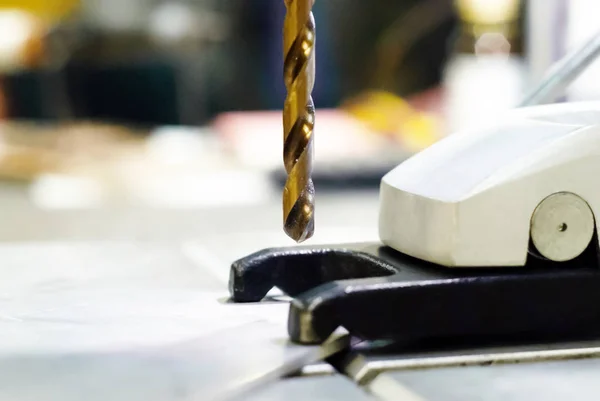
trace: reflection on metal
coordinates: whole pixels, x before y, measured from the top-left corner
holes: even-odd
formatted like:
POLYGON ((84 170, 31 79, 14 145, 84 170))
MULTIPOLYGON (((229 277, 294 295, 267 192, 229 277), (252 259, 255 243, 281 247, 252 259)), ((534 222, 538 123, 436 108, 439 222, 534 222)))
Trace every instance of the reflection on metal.
POLYGON ((426 401, 422 397, 414 393, 398 381, 387 374, 377 371, 369 372, 369 362, 365 357, 359 354, 355 356, 349 355, 341 360, 332 362, 336 369, 344 374, 368 393, 380 400, 426 401))
POLYGON ((343 369, 354 381, 365 386, 382 372, 466 366, 486 366, 494 364, 511 364, 575 359, 594 358, 600 357, 600 342, 594 342, 584 342, 547 345, 523 346, 519 347, 496 349, 478 349, 469 351, 461 350, 449 352, 388 356, 380 358, 357 355, 346 360, 343 369))
POLYGON ((324 362, 322 363, 313 364, 305 366, 298 372, 298 376, 308 377, 313 376, 325 376, 334 375, 337 371, 329 364, 324 362))

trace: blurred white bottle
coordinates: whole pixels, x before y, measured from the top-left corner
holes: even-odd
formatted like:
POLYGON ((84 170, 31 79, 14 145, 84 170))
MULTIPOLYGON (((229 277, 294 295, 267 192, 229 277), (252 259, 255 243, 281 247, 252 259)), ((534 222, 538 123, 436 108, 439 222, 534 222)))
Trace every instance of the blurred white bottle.
POLYGON ((457 41, 454 52, 446 66, 443 79, 446 96, 446 129, 450 133, 463 129, 489 123, 500 116, 502 112, 513 108, 519 101, 524 89, 524 80, 525 68, 523 58, 511 50, 512 42, 518 40, 517 20, 520 0, 457 0, 456 4, 461 21, 461 32, 457 41))

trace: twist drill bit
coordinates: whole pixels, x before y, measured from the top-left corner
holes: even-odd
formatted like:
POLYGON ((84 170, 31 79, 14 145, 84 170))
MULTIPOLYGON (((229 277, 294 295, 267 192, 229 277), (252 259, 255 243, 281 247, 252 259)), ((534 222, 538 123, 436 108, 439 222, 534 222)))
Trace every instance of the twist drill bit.
POLYGON ((297 242, 301 242, 311 237, 314 231, 314 186, 311 178, 313 159, 314 104, 311 95, 314 86, 315 74, 315 22, 311 10, 315 0, 285 0, 287 11, 284 23, 284 79, 287 90, 283 113, 284 139, 283 157, 287 176, 283 194, 284 228, 287 235, 297 242))

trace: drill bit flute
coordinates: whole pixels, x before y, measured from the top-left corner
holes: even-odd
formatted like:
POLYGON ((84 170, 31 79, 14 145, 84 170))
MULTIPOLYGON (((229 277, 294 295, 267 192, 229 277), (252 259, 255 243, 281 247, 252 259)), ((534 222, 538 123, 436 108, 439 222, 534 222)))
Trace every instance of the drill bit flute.
POLYGON ((283 113, 284 141, 283 160, 288 175, 283 194, 284 227, 285 233, 297 242, 301 242, 311 237, 314 231, 314 186, 311 178, 313 162, 314 105, 311 95, 315 78, 315 22, 311 10, 315 0, 284 0, 287 10, 284 25, 284 78, 287 91, 283 113))

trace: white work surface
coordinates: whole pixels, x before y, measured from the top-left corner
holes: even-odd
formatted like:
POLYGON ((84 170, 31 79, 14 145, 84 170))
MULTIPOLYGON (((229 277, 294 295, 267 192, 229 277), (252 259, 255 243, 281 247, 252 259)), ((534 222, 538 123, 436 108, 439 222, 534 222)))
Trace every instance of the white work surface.
MULTIPOLYGON (((292 345, 287 341, 286 324, 287 304, 282 302, 265 303, 256 305, 236 305, 227 303, 227 294, 223 283, 185 257, 180 247, 162 244, 110 243, 0 244, 0 273, 4 279, 0 283, 0 400, 207 400, 220 399, 253 383, 295 371, 290 366, 298 365, 295 369, 322 358, 321 348, 292 345)), ((342 381, 342 389, 346 384, 361 400, 362 391, 342 381)), ((276 392, 276 386, 260 390, 276 392)))
MULTIPOLYGON (((20 401, 123 400, 131 401, 212 400, 231 394, 254 381, 278 376, 286 366, 318 360, 322 356, 317 348, 293 346, 287 342, 286 323, 287 303, 272 301, 254 305, 226 304, 226 279, 230 261, 266 246, 290 245, 281 231, 279 203, 248 207, 182 211, 161 209, 54 211, 40 211, 20 201, 17 190, 9 189, 0 201, 6 213, 0 232, 0 320, 0 400, 20 401)), ((367 367, 381 373, 367 388, 374 396, 333 370, 322 369, 320 376, 303 376, 270 381, 237 399, 250 400, 335 400, 400 399, 411 401, 484 400, 563 400, 569 397, 580 400, 596 400, 600 390, 600 359, 593 359, 480 366, 409 369, 394 361, 394 355, 378 356, 365 355, 367 367)), ((314 244, 376 240, 377 193, 322 197, 317 208, 317 229, 314 244)))
MULTIPOLYGON (((368 400, 367 394, 342 375, 273 380, 290 370, 322 359, 327 350, 290 344, 286 335, 288 303, 275 301, 252 305, 227 304, 227 277, 230 261, 266 246, 290 244, 280 228, 278 203, 256 206, 182 210, 129 208, 49 211, 38 209, 24 201, 19 187, 3 186, 0 204, 6 212, 0 231, 0 326, 0 400, 82 400, 214 400, 235 395, 252 383, 267 383, 254 391, 244 393, 240 399, 273 400, 329 400, 342 395, 349 400, 368 400)), ((376 203, 376 193, 359 195, 353 198, 334 197, 321 201, 321 226, 315 241, 327 242, 342 238, 349 240, 374 237, 376 227, 364 225, 369 213, 353 215, 359 205, 376 203), (336 221, 348 221, 338 227, 326 228, 336 221)))

